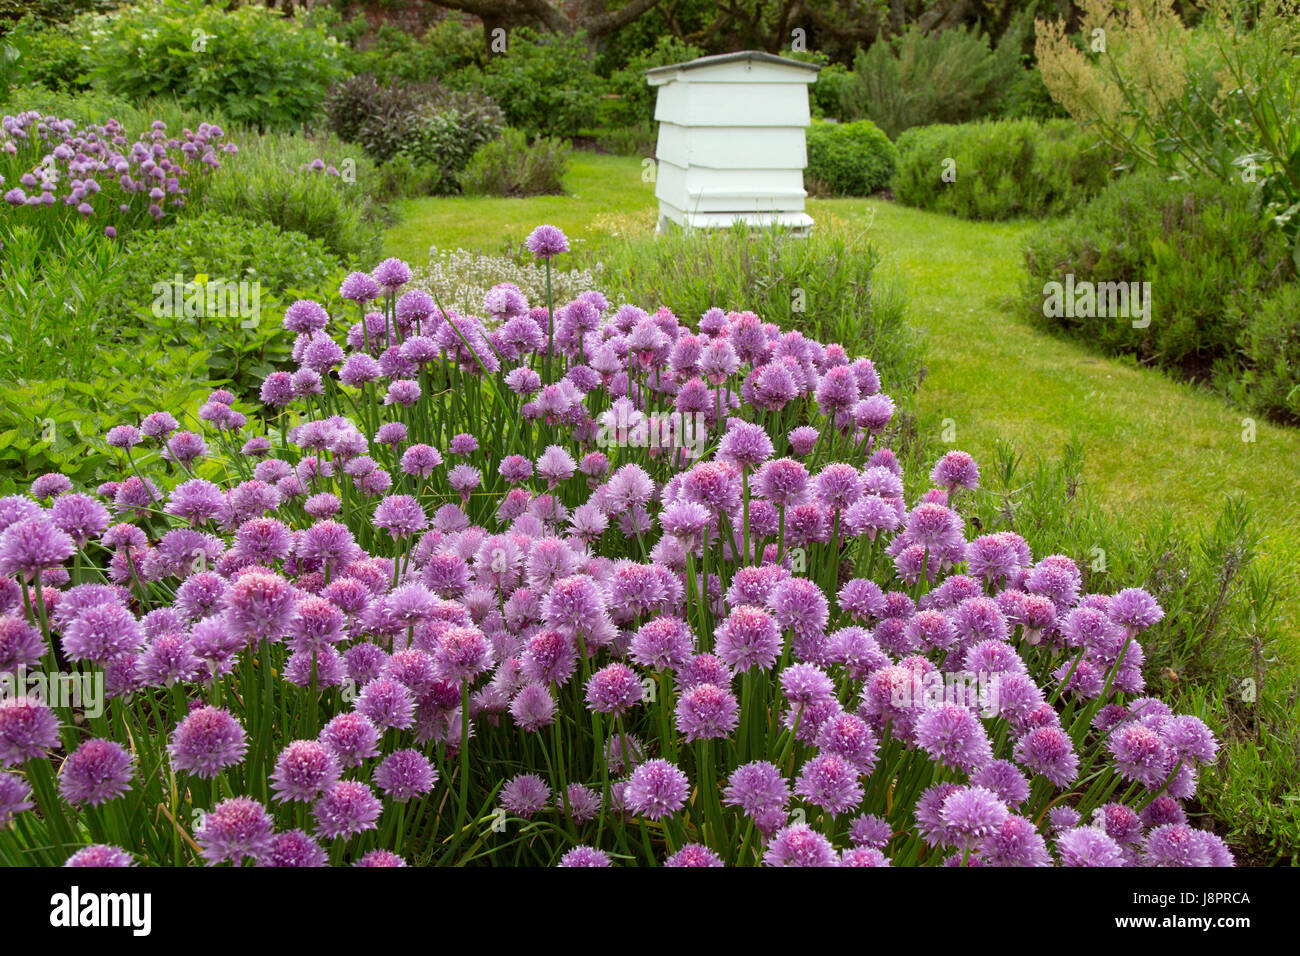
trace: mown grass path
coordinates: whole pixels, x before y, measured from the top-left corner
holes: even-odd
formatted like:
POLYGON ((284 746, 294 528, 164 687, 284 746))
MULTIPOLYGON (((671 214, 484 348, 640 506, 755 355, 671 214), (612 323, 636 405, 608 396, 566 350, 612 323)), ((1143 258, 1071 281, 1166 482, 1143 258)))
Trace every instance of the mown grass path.
MULTIPOLYGON (((1256 420, 1254 442, 1243 441, 1245 413, 1212 394, 1171 380, 1157 371, 1106 358, 1033 324, 1019 300, 1025 280, 1020 245, 1033 223, 974 223, 919 211, 881 200, 820 200, 809 203, 812 217, 867 229, 908 294, 911 320, 926 335, 928 373, 917 400, 921 428, 938 438, 948 420, 955 431, 954 445, 989 463, 999 438, 1030 455, 1057 456, 1066 439, 1076 435, 1085 448, 1084 478, 1099 503, 1120 518, 1138 522, 1165 505, 1191 524, 1211 522, 1228 494, 1245 494, 1265 533, 1264 562, 1285 578, 1292 603, 1300 589, 1300 432, 1256 420)), ((643 181, 638 159, 576 153, 565 184, 570 196, 527 199, 420 199, 401 204, 402 222, 388 233, 386 253, 423 263, 430 245, 498 251, 507 240, 519 241, 535 224, 553 221, 578 241, 654 222, 653 186, 643 181)), ((1298 633, 1294 603, 1282 607, 1286 631, 1298 633)))

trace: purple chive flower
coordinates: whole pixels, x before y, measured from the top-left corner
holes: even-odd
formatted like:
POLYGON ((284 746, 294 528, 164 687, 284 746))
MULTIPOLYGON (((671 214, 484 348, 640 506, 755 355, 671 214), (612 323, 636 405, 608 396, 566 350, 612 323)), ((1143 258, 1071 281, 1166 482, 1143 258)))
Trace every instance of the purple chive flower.
POLYGON ((526 246, 538 259, 549 260, 560 254, 569 251, 568 239, 561 230, 552 225, 540 225, 531 232, 526 241, 526 246))
POLYGON ((416 702, 410 690, 404 684, 392 679, 382 677, 371 681, 363 687, 355 702, 356 711, 379 728, 391 728, 406 729, 414 724, 416 702))
POLYGON ((796 782, 795 793, 814 805, 821 807, 833 814, 843 813, 856 807, 863 798, 864 792, 859 782, 859 772, 849 760, 832 753, 824 753, 814 757, 805 763, 796 782))
POLYGON ((451 681, 471 681, 492 667, 493 655, 491 644, 480 630, 474 627, 452 627, 440 634, 432 651, 432 655, 440 678, 451 681))
POLYGON ((39 476, 31 482, 30 491, 33 497, 41 499, 56 497, 63 494, 71 489, 72 483, 66 476, 60 473, 48 473, 39 476))
POLYGON ((746 605, 741 605, 734 608, 723 623, 715 630, 715 651, 736 673, 743 673, 752 668, 764 670, 774 665, 780 654, 782 644, 780 630, 774 618, 762 608, 746 605))
POLYGON ((887 845, 893 835, 893 831, 888 822, 881 817, 874 815, 866 815, 852 819, 849 830, 850 840, 855 846, 882 849, 887 845))
POLYGON ((585 692, 585 699, 589 709, 597 712, 618 714, 640 702, 643 697, 644 689, 640 680, 632 670, 625 665, 618 663, 613 663, 598 671, 589 679, 585 692))
POLYGON ((27 580, 47 569, 58 567, 75 552, 76 547, 71 537, 59 528, 42 512, 40 516, 24 519, 9 525, 0 534, 0 576, 12 576, 27 580))
POLYGON ((340 766, 347 768, 359 766, 363 760, 377 756, 380 737, 380 732, 368 718, 360 713, 351 712, 337 715, 326 724, 318 738, 330 748, 338 759, 340 766))
POLYGON ((683 807, 689 792, 689 783, 686 774, 667 760, 655 759, 643 763, 633 771, 624 794, 624 801, 629 810, 654 821, 677 812, 683 807))
POLYGON ((931 480, 934 484, 951 492, 959 488, 974 490, 979 487, 979 469, 973 458, 965 452, 954 450, 945 454, 933 468, 930 475, 931 480))
POLYGON ((259 866, 268 867, 328 867, 328 855, 315 839, 297 828, 272 836, 258 860, 259 866))
POLYGON ((384 290, 393 291, 410 281, 412 276, 410 267, 404 262, 395 258, 387 258, 373 270, 373 278, 384 290))
POLYGON ((1078 827, 1064 831, 1057 839, 1056 848, 1062 866, 1071 867, 1119 867, 1127 865, 1121 847, 1101 829, 1096 827, 1078 827))
POLYGON ((839 858, 828 839, 805 823, 795 823, 780 829, 769 843, 763 857, 764 866, 799 867, 832 867, 838 865, 839 858))
POLYGON ((351 272, 342 282, 339 292, 340 297, 355 302, 360 305, 378 298, 381 290, 379 284, 368 274, 361 272, 351 272))
POLYGON ((684 846, 674 854, 666 859, 664 863, 664 867, 722 867, 724 864, 718 854, 711 849, 700 844, 691 843, 684 846))
POLYGON ((783 812, 789 801, 791 792, 788 783, 776 766, 766 761, 754 761, 737 768, 732 774, 723 792, 725 805, 739 807, 749 816, 756 819, 774 811, 783 812))
POLYGON ((667 667, 677 667, 690 657, 694 650, 694 638, 689 626, 678 618, 665 616, 654 618, 638 629, 629 648, 630 657, 640 666, 661 671, 667 667))
POLYGON ((822 753, 836 755, 846 759, 860 774, 870 774, 875 767, 878 743, 873 732, 861 718, 853 714, 841 713, 826 720, 818 730, 815 744, 822 753))
POLYGON ((687 742, 705 739, 725 738, 735 729, 739 721, 737 700, 730 690, 708 683, 700 683, 683 692, 677 702, 675 713, 677 729, 684 734, 687 742))
POLYGON ((988 761, 992 755, 992 748, 987 733, 975 714, 966 707, 955 703, 940 703, 926 709, 917 720, 915 731, 916 741, 931 757, 943 764, 969 772, 988 761))
POLYGON ((939 817, 945 829, 946 841, 964 849, 972 849, 997 830, 1008 816, 1008 810, 997 794, 978 786, 957 788, 944 799, 940 809, 939 817))
POLYGON ((1020 816, 1007 815, 995 830, 989 833, 979 845, 978 856, 986 865, 1008 867, 1046 867, 1052 865, 1052 859, 1047 849, 1046 842, 1031 822, 1020 816))
POLYGON ((242 762, 247 749, 246 737, 243 727, 228 711, 206 705, 192 711, 178 724, 168 748, 175 769, 189 771, 203 778, 214 778, 223 768, 242 762))
POLYGON ((54 526, 72 538, 77 547, 84 547, 89 540, 99 535, 108 528, 111 520, 108 510, 95 498, 83 493, 64 493, 55 499, 50 509, 49 516, 54 526))
POLYGON ((328 839, 351 837, 368 829, 375 829, 382 809, 381 803, 365 783, 344 780, 336 783, 318 799, 313 809, 313 814, 317 822, 317 834, 328 839))
POLYGON ((238 866, 245 857, 258 858, 267 850, 272 835, 273 821, 266 809, 261 803, 248 797, 235 797, 224 800, 205 816, 194 838, 201 848, 201 855, 211 866, 226 860, 238 866))
POLYGON ((59 739, 59 723, 53 712, 41 701, 24 696, 0 699, 0 767, 10 767, 29 760, 43 758, 47 749, 57 746, 59 739))
POLYGON ((517 775, 509 780, 501 790, 500 797, 502 807, 517 816, 528 819, 548 805, 551 797, 551 789, 541 777, 535 774, 527 773, 517 775))
POLYGON ((534 732, 554 722, 557 706, 554 698, 547 687, 538 683, 529 683, 519 690, 511 702, 509 708, 511 716, 520 727, 527 731, 534 732))
POLYGON ((386 497, 376 506, 373 517, 373 525, 388 532, 393 539, 412 536, 427 527, 428 519, 422 507, 414 497, 407 495, 391 495, 386 497))
POLYGON ((270 778, 275 801, 288 801, 311 802, 332 786, 340 777, 339 763, 333 752, 323 744, 312 740, 295 740, 280 752, 270 778))
POLYGON ((106 443, 111 447, 127 449, 139 444, 143 439, 141 432, 132 425, 119 425, 110 429, 105 438, 106 443))
POLYGON ((809 426, 801 426, 792 430, 788 436, 793 453, 800 457, 805 457, 810 454, 818 439, 819 435, 817 429, 809 426))
POLYGON ((718 460, 732 463, 743 469, 754 469, 769 459, 774 451, 774 446, 766 431, 761 426, 739 420, 733 420, 721 440, 716 456, 718 460))
POLYGON ((374 771, 374 782, 386 796, 399 802, 425 794, 432 790, 438 778, 437 771, 424 755, 413 749, 402 749, 389 754, 374 771))
POLYGON ((579 846, 565 853, 557 866, 562 867, 608 867, 612 865, 610 858, 603 850, 586 846, 579 846))
POLYGON ((1034 727, 1020 739, 1015 748, 1015 759, 1028 769, 1041 774, 1058 787, 1067 787, 1073 783, 1078 774, 1079 760, 1070 739, 1061 728, 1053 725, 1034 727))
POLYGON ((406 861, 401 857, 387 850, 381 849, 375 849, 362 856, 353 866, 357 867, 378 868, 384 867, 391 868, 402 868, 407 867, 406 861))
POLYGON ((86 803, 95 806, 120 796, 129 788, 133 773, 133 757, 121 745, 105 739, 91 738, 82 743, 67 759, 60 770, 59 789, 65 800, 72 804, 86 803))
POLYGON ((112 868, 132 867, 136 865, 134 860, 126 851, 114 846, 102 844, 96 844, 81 848, 69 857, 62 866, 67 867, 112 868))
POLYGON ((30 668, 38 662, 47 650, 46 643, 38 628, 17 617, 0 616, 0 674, 10 673, 21 667, 30 668))
POLYGON ((26 780, 16 774, 0 772, 0 828, 8 827, 15 816, 34 807, 31 797, 30 787, 26 780))

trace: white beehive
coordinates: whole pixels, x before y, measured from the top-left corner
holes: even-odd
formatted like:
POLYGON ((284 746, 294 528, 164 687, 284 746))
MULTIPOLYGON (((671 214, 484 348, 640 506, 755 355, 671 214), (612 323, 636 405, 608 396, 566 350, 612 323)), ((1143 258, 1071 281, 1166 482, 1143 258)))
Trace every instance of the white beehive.
POLYGON ((810 122, 808 86, 816 80, 819 67, 757 51, 746 51, 706 57, 646 71, 648 84, 658 88, 655 115, 659 124, 656 192, 660 231, 672 224, 690 228, 728 227, 737 221, 764 226, 778 224, 807 232, 814 221, 806 214, 803 173, 806 163, 805 131, 810 122))

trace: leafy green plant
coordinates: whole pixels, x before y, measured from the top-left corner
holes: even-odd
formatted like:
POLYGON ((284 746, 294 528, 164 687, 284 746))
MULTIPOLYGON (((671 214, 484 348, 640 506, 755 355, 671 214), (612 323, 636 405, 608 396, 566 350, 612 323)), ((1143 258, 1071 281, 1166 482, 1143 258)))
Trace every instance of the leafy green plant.
POLYGON ((608 84, 608 94, 601 102, 597 110, 601 128, 610 129, 633 127, 653 123, 657 90, 646 83, 645 70, 687 61, 705 55, 702 49, 668 35, 663 35, 657 38, 652 48, 634 53, 623 67, 610 73, 608 84))
POLYGON ((905 129, 922 125, 964 122, 994 113, 1000 96, 1020 68, 1019 51, 1011 41, 991 49, 988 38, 976 30, 960 27, 928 33, 913 25, 892 40, 880 38, 856 58, 853 72, 857 82, 849 97, 852 115, 871 119, 893 140, 905 129))
POLYGON ((563 190, 562 179, 567 167, 570 148, 568 143, 560 139, 541 137, 529 144, 521 131, 506 129, 499 139, 481 146, 473 156, 461 177, 461 186, 465 192, 474 195, 491 195, 513 197, 560 194, 563 190))
POLYGON ((1119 154, 1099 143, 1091 132, 1069 121, 1002 120, 914 128, 904 132, 898 139, 898 169, 892 185, 897 199, 907 205, 971 219, 997 220, 1026 216, 1061 216, 1099 193, 1110 179, 1119 154))
POLYGON ((525 26, 511 31, 505 53, 491 57, 480 78, 473 69, 462 73, 462 83, 480 82, 484 91, 502 106, 509 126, 524 131, 530 139, 546 135, 573 137, 594 122, 605 82, 594 73, 591 53, 581 35, 561 36, 539 33, 525 26))
POLYGON ((807 146, 808 164, 805 175, 813 191, 835 195, 865 196, 887 186, 894 174, 897 160, 897 150, 884 133, 870 120, 846 123, 813 122, 807 132, 807 146))
POLYGON ((381 238, 383 213, 373 194, 380 184, 374 165, 358 151, 350 150, 336 139, 268 134, 249 138, 237 156, 230 158, 220 180, 215 182, 207 197, 207 209, 257 222, 269 222, 285 232, 297 232, 320 241, 331 254, 348 264, 368 263, 377 254, 381 238), (338 177, 308 171, 303 167, 318 157, 342 171, 338 177))
POLYGON ((1071 274, 1076 288, 1080 282, 1150 282, 1150 324, 1135 323, 1124 317, 1081 314, 1100 309, 1078 309, 1044 320, 1081 335, 1107 351, 1126 352, 1193 378, 1207 378, 1215 360, 1238 353, 1242 315, 1257 308, 1258 299, 1291 273, 1283 234, 1265 227, 1252 186, 1199 179, 1189 182, 1169 181, 1155 171, 1144 171, 1117 179, 1069 218, 1043 227, 1027 240, 1025 254, 1029 277, 1025 303, 1032 315, 1043 316, 1047 282, 1064 283, 1071 274))
POLYGON ((1234 378, 1239 379, 1242 391, 1240 400, 1280 420, 1300 423, 1300 285, 1288 281, 1271 293, 1257 300, 1233 303, 1230 321, 1240 328, 1238 340, 1243 367, 1234 378))
POLYGON ((504 123, 502 111, 492 101, 478 94, 448 92, 425 104, 417 111, 412 129, 398 148, 399 154, 407 155, 418 163, 433 166, 441 172, 440 183, 449 189, 454 186, 457 176, 466 168, 475 152, 500 134, 504 123))
POLYGON ((331 82, 342 74, 337 42, 322 30, 300 24, 296 19, 257 5, 228 6, 193 0, 164 0, 158 3, 126 7, 106 19, 91 48, 95 84, 136 101, 172 94, 194 109, 219 109, 233 120, 264 128, 291 128, 313 118, 331 82))

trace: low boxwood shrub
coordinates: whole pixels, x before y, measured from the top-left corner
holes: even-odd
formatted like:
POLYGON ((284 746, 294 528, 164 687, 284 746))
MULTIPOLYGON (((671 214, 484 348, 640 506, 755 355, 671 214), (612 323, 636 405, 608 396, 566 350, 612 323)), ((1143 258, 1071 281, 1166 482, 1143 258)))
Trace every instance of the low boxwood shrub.
POLYGON ((808 164, 805 176, 812 190, 833 195, 864 196, 886 187, 894 175, 897 159, 897 151, 886 135, 870 120, 846 123, 813 122, 807 133, 808 164))
POLYGON ((1250 185, 1207 180, 1171 181, 1153 170, 1119 178, 1069 218, 1042 227, 1028 238, 1024 252, 1028 270, 1027 309, 1057 328, 1079 334, 1106 351, 1127 353, 1195 379, 1210 378, 1216 361, 1252 365, 1256 361, 1275 367, 1280 355, 1295 347, 1270 329, 1284 329, 1287 299, 1282 295, 1249 330, 1250 317, 1261 313, 1261 300, 1291 273, 1284 235, 1265 223, 1250 185), (1150 313, 1145 317, 1086 314, 1104 311, 1087 305, 1087 290, 1100 291, 1097 283, 1150 283, 1150 313), (1061 283, 1060 307, 1044 308, 1049 295, 1059 290, 1048 283, 1061 283), (1072 308, 1065 300, 1071 284, 1076 291, 1072 308))
POLYGON ((570 149, 568 142, 557 138, 541 137, 530 144, 522 131, 507 129, 499 139, 484 145, 474 154, 461 178, 462 189, 469 194, 514 197, 558 194, 562 192, 562 179, 567 167, 570 149))
POLYGON ((898 138, 898 168, 892 184, 897 200, 907 205, 977 220, 997 220, 1028 216, 1038 217, 1062 215, 1099 193, 1109 179, 1118 157, 1098 144, 1093 135, 1068 121, 1005 120, 921 127, 908 130, 898 138))

